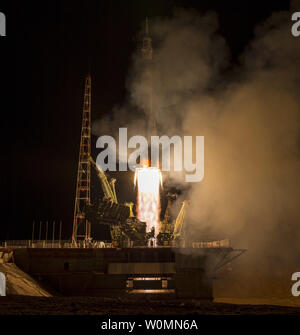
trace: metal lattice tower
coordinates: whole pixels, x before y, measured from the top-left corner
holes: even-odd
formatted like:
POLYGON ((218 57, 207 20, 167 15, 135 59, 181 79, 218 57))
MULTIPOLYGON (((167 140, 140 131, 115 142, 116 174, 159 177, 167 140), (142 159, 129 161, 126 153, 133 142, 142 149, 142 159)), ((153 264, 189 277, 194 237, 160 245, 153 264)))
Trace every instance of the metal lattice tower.
POLYGON ((90 204, 90 180, 91 172, 89 159, 91 151, 91 77, 89 73, 86 79, 85 83, 82 122, 80 145, 78 168, 76 186, 76 191, 74 211, 72 242, 76 243, 78 239, 86 241, 90 241, 91 227, 90 222, 85 217, 84 211, 86 204, 90 204))

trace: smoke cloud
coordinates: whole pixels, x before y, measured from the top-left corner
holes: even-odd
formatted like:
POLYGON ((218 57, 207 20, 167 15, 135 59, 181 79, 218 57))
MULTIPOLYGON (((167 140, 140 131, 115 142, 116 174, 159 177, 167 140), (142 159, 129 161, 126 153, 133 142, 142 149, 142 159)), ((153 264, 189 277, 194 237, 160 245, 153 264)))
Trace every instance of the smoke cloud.
MULTIPOLYGON (((205 176, 202 182, 192 184, 183 197, 191 200, 187 215, 188 229, 193 235, 198 234, 199 240, 225 238, 231 238, 235 247, 246 248, 253 258, 266 256, 281 264, 288 261, 300 265, 300 205, 300 157, 299 153, 300 107, 300 40, 291 35, 291 15, 296 9, 300 10, 300 1, 293 1, 290 11, 273 13, 268 19, 255 28, 255 37, 248 45, 230 76, 226 70, 230 65, 230 52, 223 37, 218 32, 218 19, 216 13, 207 13, 202 16, 192 10, 177 9, 172 18, 151 21, 151 34, 154 42, 152 79, 153 85, 153 104, 159 135, 182 135, 205 136, 205 176)), ((145 129, 145 102, 143 98, 143 70, 138 55, 134 55, 133 64, 127 84, 130 102, 124 107, 115 109, 107 121, 95 122, 93 129, 96 135, 113 134, 108 130, 125 126, 129 128, 129 136, 143 134, 141 129, 145 129)), ((180 183, 182 179, 173 174, 170 182, 180 183)))
POLYGON ((296 71, 300 65, 300 44, 291 34, 290 12, 275 13, 255 30, 255 38, 247 48, 241 59, 239 80, 227 83, 213 95, 199 96, 186 107, 186 117, 184 123, 184 131, 190 131, 195 135, 200 133, 205 136, 205 179, 201 184, 193 186, 189 196, 192 200, 189 216, 190 220, 212 234, 222 236, 226 235, 234 239, 235 244, 248 249, 250 253, 270 255, 280 259, 299 262, 300 241, 299 224, 300 211, 299 202, 300 189, 299 162, 300 98, 299 100, 300 73, 296 71))

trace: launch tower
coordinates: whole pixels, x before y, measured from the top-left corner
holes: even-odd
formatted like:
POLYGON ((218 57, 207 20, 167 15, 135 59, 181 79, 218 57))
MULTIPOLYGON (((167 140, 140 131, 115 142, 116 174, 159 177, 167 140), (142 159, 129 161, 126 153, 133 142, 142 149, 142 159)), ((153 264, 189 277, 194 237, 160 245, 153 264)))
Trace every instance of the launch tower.
POLYGON ((72 240, 72 243, 76 245, 78 239, 82 240, 86 242, 90 240, 91 236, 91 227, 90 223, 85 216, 85 208, 86 204, 90 204, 90 179, 91 171, 90 167, 91 141, 91 77, 90 74, 86 77, 84 92, 84 97, 81 132, 80 145, 78 168, 77 174, 74 213, 72 240))

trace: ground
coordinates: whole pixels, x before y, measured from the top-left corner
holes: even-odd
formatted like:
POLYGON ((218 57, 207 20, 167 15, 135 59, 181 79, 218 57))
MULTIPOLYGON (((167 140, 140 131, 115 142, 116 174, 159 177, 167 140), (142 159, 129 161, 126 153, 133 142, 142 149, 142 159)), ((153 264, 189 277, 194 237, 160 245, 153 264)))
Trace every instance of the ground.
POLYGON ((138 314, 167 315, 204 314, 205 315, 252 314, 258 315, 275 314, 287 314, 300 315, 300 307, 279 306, 273 305, 230 304, 217 302, 183 301, 174 300, 170 301, 156 300, 151 301, 150 299, 145 301, 145 298, 130 300, 94 297, 41 297, 19 296, 0 297, 0 315, 32 315, 30 314, 39 315, 97 315, 105 314, 116 315, 134 315, 138 314))
MULTIPOLYGON (((118 315, 134 315, 138 314, 163 315, 175 315, 198 314, 208 315, 249 314, 261 315, 272 314, 287 314, 300 315, 300 298, 292 297, 279 298, 277 297, 224 297, 218 296, 214 302, 208 302, 193 300, 166 300, 158 299, 154 297, 135 295, 128 298, 75 297, 66 297, 60 296, 48 287, 43 286, 27 274, 22 271, 13 263, 8 263, 4 264, 0 264, 0 272, 6 273, 7 283, 7 297, 0 297, 0 315, 99 315, 103 314, 118 315)), ((216 293, 221 292, 218 288, 214 288, 216 293)))

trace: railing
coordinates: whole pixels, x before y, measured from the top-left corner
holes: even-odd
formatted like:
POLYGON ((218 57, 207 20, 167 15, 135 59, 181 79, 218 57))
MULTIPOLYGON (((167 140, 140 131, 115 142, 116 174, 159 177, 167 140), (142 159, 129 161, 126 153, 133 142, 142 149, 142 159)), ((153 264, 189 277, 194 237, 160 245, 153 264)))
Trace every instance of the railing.
MULTIPOLYGON (((113 243, 106 241, 93 241, 89 242, 79 241, 74 245, 71 240, 10 240, 0 242, 0 247, 26 248, 113 248, 113 243)), ((185 248, 183 247, 202 248, 231 248, 230 239, 225 239, 223 240, 204 242, 193 242, 187 245, 181 243, 178 247, 185 248)), ((123 244, 123 247, 132 247, 132 245, 123 244)), ((174 247, 176 245, 170 244, 174 247)))
POLYGON ((113 244, 105 241, 94 241, 87 243, 80 241, 74 245, 71 240, 16 240, 9 240, 0 242, 0 247, 26 248, 111 248, 113 244))

